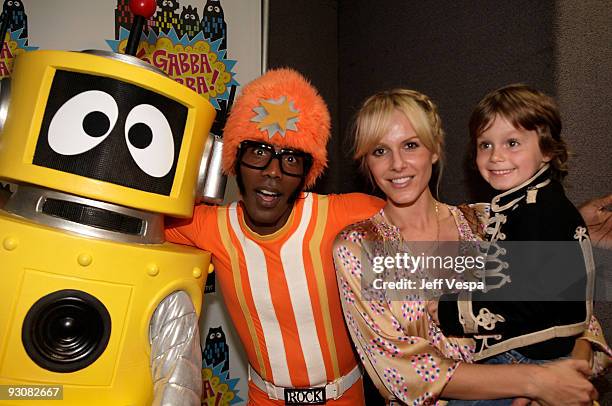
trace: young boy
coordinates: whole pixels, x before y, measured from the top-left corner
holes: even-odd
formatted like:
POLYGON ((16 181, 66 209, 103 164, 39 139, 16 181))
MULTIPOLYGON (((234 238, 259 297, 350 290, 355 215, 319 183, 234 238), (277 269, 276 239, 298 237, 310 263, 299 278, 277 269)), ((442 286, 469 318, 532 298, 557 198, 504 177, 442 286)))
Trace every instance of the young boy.
POLYGON ((493 198, 485 231, 488 240, 508 249, 497 253, 498 268, 486 273, 488 292, 461 293, 454 301, 441 300, 438 305, 438 321, 446 335, 473 335, 478 345, 475 359, 493 363, 535 362, 570 356, 578 335, 610 354, 596 321, 591 319, 594 268, 590 241, 585 224, 578 211, 565 195, 561 182, 567 174, 568 150, 560 136, 561 122, 558 108, 550 97, 525 85, 515 84, 491 92, 480 101, 470 119, 470 136, 476 151, 476 164, 481 175, 499 194, 493 198), (590 335, 591 329, 599 331, 590 335))

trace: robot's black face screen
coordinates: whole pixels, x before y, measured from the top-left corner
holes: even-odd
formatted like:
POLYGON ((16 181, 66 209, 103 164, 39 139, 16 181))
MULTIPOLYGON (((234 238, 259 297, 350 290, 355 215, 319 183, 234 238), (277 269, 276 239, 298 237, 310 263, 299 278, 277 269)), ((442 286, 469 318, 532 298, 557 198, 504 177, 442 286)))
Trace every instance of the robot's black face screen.
POLYGON ((174 178, 188 111, 187 107, 171 99, 146 89, 111 78, 58 70, 54 76, 33 160, 34 165, 46 167, 139 190, 165 195, 170 194, 174 178))

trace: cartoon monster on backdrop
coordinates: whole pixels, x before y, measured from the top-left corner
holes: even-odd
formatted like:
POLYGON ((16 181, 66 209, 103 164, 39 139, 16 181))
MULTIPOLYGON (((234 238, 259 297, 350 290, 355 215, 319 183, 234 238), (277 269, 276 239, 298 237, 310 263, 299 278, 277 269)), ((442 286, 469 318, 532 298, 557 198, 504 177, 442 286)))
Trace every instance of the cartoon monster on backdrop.
POLYGON ((226 406, 241 402, 244 400, 237 395, 239 391, 236 386, 240 379, 230 379, 229 368, 229 347, 222 326, 209 328, 202 354, 202 405, 226 406))
POLYGON ((8 13, 9 17, 9 29, 12 31, 16 31, 20 29, 23 29, 21 36, 25 39, 27 44, 28 31, 27 18, 25 11, 24 5, 22 0, 5 0, 3 4, 3 8, 2 13, 8 13))
MULTIPOLYGON (((201 22, 199 18, 197 9, 189 5, 189 6, 183 8, 180 18, 183 22, 183 33, 192 38, 199 32, 202 31, 201 22)), ((219 47, 223 50, 224 48, 219 47)))
MULTIPOLYGON (((202 12, 203 18, 199 19, 198 8, 191 5, 183 6, 179 15, 180 4, 178 0, 157 0, 157 11, 153 17, 147 21, 146 31, 153 30, 157 35, 164 34, 169 34, 172 28, 180 39, 186 34, 190 40, 202 31, 205 40, 212 42, 222 39, 218 49, 227 50, 227 25, 220 0, 207 0, 202 12)), ((115 12, 115 39, 119 39, 121 27, 129 31, 132 23, 132 15, 129 10, 129 0, 117 0, 117 6, 115 12)))
POLYGON ((220 0, 208 0, 205 6, 201 25, 204 32, 205 38, 215 41, 219 39, 223 39, 220 49, 227 49, 227 27, 222 6, 220 0))
MULTIPOLYGON (((182 21, 179 20, 180 17, 177 11, 179 8, 178 0, 158 0, 158 9, 153 18, 156 22, 157 33, 161 32, 168 33, 171 28, 175 27, 182 26, 182 21)), ((175 28, 175 29, 179 35, 182 30, 175 28)))
POLYGON ((227 344, 225 334, 221 326, 220 327, 210 327, 207 335, 203 352, 203 363, 209 366, 214 367, 220 364, 222 364, 221 372, 227 372, 229 368, 229 348, 227 344))

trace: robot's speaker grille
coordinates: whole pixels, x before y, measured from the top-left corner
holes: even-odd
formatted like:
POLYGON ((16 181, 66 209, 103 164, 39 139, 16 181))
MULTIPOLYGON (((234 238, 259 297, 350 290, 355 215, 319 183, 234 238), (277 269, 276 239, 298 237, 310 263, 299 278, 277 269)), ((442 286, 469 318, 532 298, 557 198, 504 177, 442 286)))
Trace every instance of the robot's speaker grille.
POLYGON ((105 306, 95 297, 85 292, 76 290, 60 290, 47 295, 39 299, 30 309, 24 319, 22 330, 22 341, 25 349, 30 358, 40 367, 50 371, 64 373, 74 372, 83 369, 97 360, 104 351, 108 343, 111 331, 111 321, 109 313, 105 306))
POLYGON ((42 212, 48 215, 85 225, 111 231, 134 235, 138 235, 142 232, 143 221, 138 218, 79 203, 49 198, 43 203, 42 212))

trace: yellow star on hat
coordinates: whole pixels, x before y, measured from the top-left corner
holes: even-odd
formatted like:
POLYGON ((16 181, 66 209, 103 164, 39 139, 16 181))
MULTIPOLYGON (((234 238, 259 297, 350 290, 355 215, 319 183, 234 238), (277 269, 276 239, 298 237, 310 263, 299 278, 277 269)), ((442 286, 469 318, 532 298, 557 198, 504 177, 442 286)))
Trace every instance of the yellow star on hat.
POLYGON ((297 131, 296 123, 299 121, 299 115, 300 111, 293 106, 293 101, 288 100, 286 96, 283 96, 278 99, 260 99, 260 105, 252 109, 258 114, 250 120, 259 123, 258 128, 262 131, 268 131, 268 138, 272 138, 277 132, 284 137, 287 130, 297 131))

